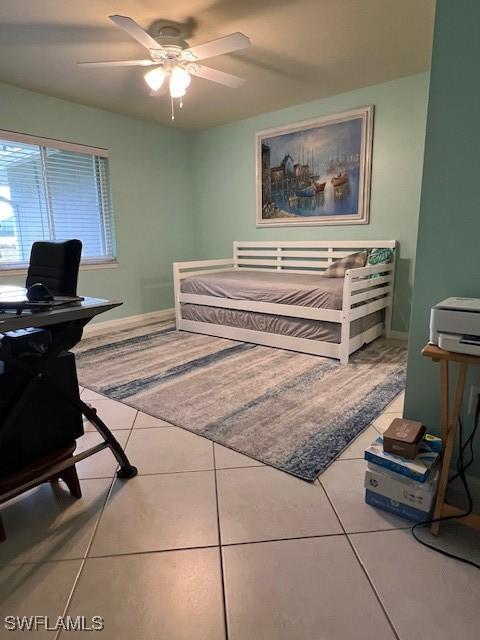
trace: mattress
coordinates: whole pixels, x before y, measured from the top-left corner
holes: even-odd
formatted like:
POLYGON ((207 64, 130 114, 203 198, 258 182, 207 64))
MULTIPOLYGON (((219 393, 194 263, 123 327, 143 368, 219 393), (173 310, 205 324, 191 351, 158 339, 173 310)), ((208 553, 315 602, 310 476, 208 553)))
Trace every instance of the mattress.
POLYGON ((344 278, 330 278, 317 274, 290 273, 283 271, 249 271, 241 270, 228 270, 224 272, 198 275, 185 278, 181 282, 181 292, 240 300, 287 304, 326 309, 338 310, 342 309, 343 286, 344 278))
MULTIPOLYGON (((337 343, 341 343, 341 327, 340 323, 297 318, 254 312, 202 305, 188 304, 183 303, 181 307, 181 314, 183 319, 272 333, 287 336, 337 343)), ((382 322, 384 318, 384 312, 381 310, 353 321, 350 326, 350 338, 355 336, 382 322)))

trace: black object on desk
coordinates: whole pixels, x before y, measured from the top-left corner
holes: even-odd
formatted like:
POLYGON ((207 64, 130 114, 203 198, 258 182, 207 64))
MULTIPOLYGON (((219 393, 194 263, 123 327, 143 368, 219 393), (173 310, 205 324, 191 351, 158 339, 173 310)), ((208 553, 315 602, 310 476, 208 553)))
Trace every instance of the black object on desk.
POLYGON ((46 287, 53 296, 76 296, 79 269, 82 250, 82 244, 80 240, 72 239, 61 242, 39 241, 33 243, 31 250, 29 265, 25 286, 28 288, 40 283, 46 287))
POLYGON ((13 376, 14 371, 19 382, 7 404, 1 408, 0 439, 0 452, 6 441, 14 435, 25 411, 31 411, 35 404, 33 400, 40 390, 48 399, 49 411, 43 416, 39 416, 37 429, 41 430, 55 412, 59 413, 68 412, 73 418, 68 440, 72 442, 72 435, 79 425, 77 417, 85 416, 103 437, 103 442, 54 466, 39 477, 0 495, 1 504, 74 464, 108 447, 117 460, 120 467, 117 473, 118 478, 131 478, 137 474, 137 468, 131 465, 124 451, 109 429, 99 417, 96 410, 80 399, 74 364, 68 362, 69 358, 74 359, 73 355, 65 352, 73 343, 77 343, 84 327, 97 315, 119 306, 122 303, 92 298, 86 298, 77 304, 35 313, 27 312, 17 315, 8 312, 0 313, 0 334, 31 327, 40 328, 56 327, 56 332, 51 332, 51 341, 41 353, 25 358, 20 356, 10 349, 5 350, 0 344, 0 365, 4 363, 4 376, 13 376))

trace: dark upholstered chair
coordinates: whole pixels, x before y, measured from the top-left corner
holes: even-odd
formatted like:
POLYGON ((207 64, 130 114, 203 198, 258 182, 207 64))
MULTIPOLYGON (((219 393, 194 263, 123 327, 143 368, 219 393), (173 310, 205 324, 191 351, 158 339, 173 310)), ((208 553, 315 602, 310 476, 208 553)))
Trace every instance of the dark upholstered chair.
MULTIPOLYGON (((53 296, 76 296, 79 270, 82 250, 82 242, 76 239, 72 239, 60 242, 42 241, 34 242, 31 249, 30 262, 26 280, 26 288, 35 284, 40 283, 46 286, 53 296)), ((74 341, 65 347, 69 349, 81 339, 83 331, 79 330, 78 334, 74 336, 74 341)), ((62 330, 63 325, 57 325, 49 328, 53 334, 62 330)))
POLYGON ((77 292, 77 285, 82 246, 81 241, 73 239, 62 242, 37 241, 32 246, 29 267, 26 282, 27 288, 37 283, 43 283, 54 296, 75 296, 77 292))
MULTIPOLYGON (((4 442, 0 457, 4 464, 0 471, 0 499, 11 492, 20 493, 26 483, 38 480, 37 484, 48 481, 53 482, 63 479, 72 495, 77 498, 81 497, 80 485, 74 463, 60 472, 55 472, 55 466, 71 458, 75 449, 75 439, 83 433, 81 411, 61 399, 50 398, 51 391, 47 387, 40 390, 30 403, 23 408, 16 425, 17 432, 13 431, 4 442), (59 411, 71 425, 69 429, 60 429, 55 420, 49 420, 47 408, 55 407, 49 411, 59 411), (43 452, 37 457, 17 466, 15 462, 17 456, 19 460, 28 459, 29 448, 32 459, 31 450, 43 452), (10 463, 11 470, 5 460, 10 463)), ((30 264, 26 281, 27 288, 37 283, 43 283, 54 296, 76 296, 82 244, 79 240, 69 240, 64 242, 35 242, 32 247, 30 264)), ((67 368, 61 379, 65 385, 69 374, 75 378, 68 382, 71 388, 76 388, 78 395, 78 383, 74 367, 67 368)), ((48 327, 52 335, 61 333, 65 325, 60 324, 48 327)), ((82 329, 70 338, 72 347, 81 337, 82 329)), ((74 356, 67 353, 56 362, 59 366, 74 356)), ((0 543, 5 539, 6 535, 0 515, 0 543)), ((2 427, 2 402, 0 402, 0 431, 2 427)), ((12 400, 6 397, 7 407, 12 400)))

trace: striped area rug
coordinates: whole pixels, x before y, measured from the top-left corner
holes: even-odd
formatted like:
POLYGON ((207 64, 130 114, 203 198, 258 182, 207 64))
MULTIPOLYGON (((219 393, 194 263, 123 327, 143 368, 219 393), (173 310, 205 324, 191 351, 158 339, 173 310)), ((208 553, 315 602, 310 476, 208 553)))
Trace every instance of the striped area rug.
POLYGON ((405 387, 406 350, 378 340, 354 354, 349 365, 343 366, 331 359, 185 332, 179 332, 170 326, 156 324, 84 340, 76 351, 80 384, 126 404, 303 479, 313 481, 341 452, 405 387))

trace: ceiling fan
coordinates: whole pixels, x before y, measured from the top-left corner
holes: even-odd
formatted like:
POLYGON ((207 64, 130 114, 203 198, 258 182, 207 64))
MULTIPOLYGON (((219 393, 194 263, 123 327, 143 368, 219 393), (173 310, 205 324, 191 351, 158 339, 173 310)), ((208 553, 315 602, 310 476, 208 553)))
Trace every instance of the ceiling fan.
POLYGON ((244 79, 197 63, 197 61, 250 47, 250 39, 242 33, 238 32, 204 43, 189 47, 187 42, 182 39, 180 29, 169 23, 161 29, 156 39, 142 28, 130 17, 118 15, 111 15, 110 20, 128 33, 148 50, 150 58, 137 60, 86 62, 78 62, 78 66, 99 68, 128 66, 155 67, 146 73, 144 77, 151 90, 150 95, 157 96, 166 94, 166 79, 169 78, 168 85, 172 108, 172 121, 174 117, 173 99, 180 99, 180 107, 184 106, 182 100, 192 76, 200 77, 233 88, 238 88, 244 84, 244 79))

